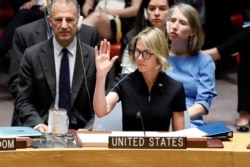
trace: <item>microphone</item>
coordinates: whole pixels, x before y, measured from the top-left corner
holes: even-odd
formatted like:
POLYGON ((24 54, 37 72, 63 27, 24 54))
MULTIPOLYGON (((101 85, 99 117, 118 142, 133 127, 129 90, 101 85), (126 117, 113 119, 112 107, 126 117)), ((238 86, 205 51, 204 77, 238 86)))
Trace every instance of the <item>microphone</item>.
POLYGON ((136 114, 136 118, 140 119, 141 121, 142 129, 144 133, 144 138, 146 135, 146 130, 145 129, 143 120, 142 115, 140 109, 136 114))

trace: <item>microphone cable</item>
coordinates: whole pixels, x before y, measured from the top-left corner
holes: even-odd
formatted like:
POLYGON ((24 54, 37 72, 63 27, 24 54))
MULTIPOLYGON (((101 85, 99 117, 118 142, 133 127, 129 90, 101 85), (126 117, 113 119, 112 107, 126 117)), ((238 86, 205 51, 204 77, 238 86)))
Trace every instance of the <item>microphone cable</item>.
POLYGON ((121 83, 124 79, 128 77, 130 73, 127 74, 114 85, 109 91, 110 92, 121 83))
POLYGON ((90 110, 92 117, 94 114, 93 109, 91 103, 90 93, 87 81, 86 70, 84 63, 83 56, 83 52, 82 48, 81 43, 78 32, 77 33, 77 39, 79 46, 81 59, 81 63, 83 68, 84 74, 84 80, 86 81, 84 81, 87 92, 87 94, 89 102, 90 109, 91 111, 90 110))

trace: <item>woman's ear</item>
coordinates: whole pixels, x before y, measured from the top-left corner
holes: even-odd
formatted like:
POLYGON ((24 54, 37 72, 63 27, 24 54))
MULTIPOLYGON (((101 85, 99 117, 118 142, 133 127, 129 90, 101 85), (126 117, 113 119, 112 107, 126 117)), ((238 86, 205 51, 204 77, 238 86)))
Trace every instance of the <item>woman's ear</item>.
POLYGON ((196 31, 195 30, 191 30, 190 38, 191 37, 193 37, 196 33, 196 31))

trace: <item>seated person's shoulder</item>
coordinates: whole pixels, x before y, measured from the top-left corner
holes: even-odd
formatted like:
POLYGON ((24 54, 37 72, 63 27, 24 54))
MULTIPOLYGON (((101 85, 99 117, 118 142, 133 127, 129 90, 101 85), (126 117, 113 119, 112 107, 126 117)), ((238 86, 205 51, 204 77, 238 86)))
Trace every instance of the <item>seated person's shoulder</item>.
POLYGON ((178 81, 171 77, 166 73, 163 73, 165 74, 161 76, 165 76, 165 81, 168 82, 168 85, 176 85, 174 86, 178 87, 183 85, 182 82, 178 81))
POLYGON ((43 18, 26 24, 20 26, 16 28, 17 33, 18 32, 22 31, 20 32, 26 32, 26 31, 30 33, 31 28, 30 30, 31 27, 33 32, 34 30, 35 29, 33 28, 38 27, 45 23, 45 19, 43 18))
POLYGON ((124 36, 122 41, 123 43, 123 44, 127 45, 132 39, 134 35, 135 37, 135 29, 131 29, 131 30, 127 32, 124 36))
POLYGON ((135 35, 136 35, 135 29, 134 28, 132 29, 131 30, 127 32, 125 36, 127 37, 125 38, 131 38, 135 35))
POLYGON ((83 24, 82 23, 81 28, 79 31, 79 36, 81 41, 93 47, 97 45, 99 45, 100 41, 100 37, 98 32, 96 28, 89 26, 85 24, 83 24))
POLYGON ((211 56, 206 53, 202 52, 199 52, 198 57, 199 58, 201 62, 205 63, 206 62, 214 62, 211 56))
POLYGON ((81 27, 80 31, 96 31, 98 30, 94 27, 84 24, 82 24, 81 27))

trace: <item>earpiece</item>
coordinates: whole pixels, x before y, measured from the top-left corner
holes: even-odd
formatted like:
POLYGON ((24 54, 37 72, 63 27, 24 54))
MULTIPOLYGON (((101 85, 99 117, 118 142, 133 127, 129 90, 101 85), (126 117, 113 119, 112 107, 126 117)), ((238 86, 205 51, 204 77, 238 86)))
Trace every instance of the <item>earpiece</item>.
POLYGON ((144 26, 143 24, 144 27, 148 27, 148 19, 147 8, 144 8, 144 26))
POLYGON ((83 16, 79 16, 79 18, 77 26, 77 27, 78 32, 81 28, 83 23, 83 16))
POLYGON ((144 17, 147 21, 148 19, 147 8, 144 8, 144 17))

